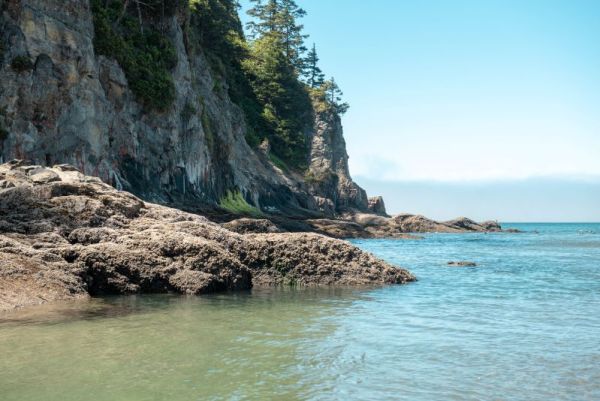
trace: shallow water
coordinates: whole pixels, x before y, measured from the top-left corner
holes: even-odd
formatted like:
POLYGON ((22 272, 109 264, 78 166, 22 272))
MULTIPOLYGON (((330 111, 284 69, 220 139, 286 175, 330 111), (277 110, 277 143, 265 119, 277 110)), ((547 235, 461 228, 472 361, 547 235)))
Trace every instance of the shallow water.
POLYGON ((358 240, 353 243, 417 274, 419 281, 410 285, 370 289, 261 289, 246 293, 203 297, 151 296, 103 298, 81 303, 66 303, 0 314, 0 401, 57 400, 244 400, 248 399, 319 400, 600 400, 600 224, 513 225, 530 233, 518 234, 429 234, 422 240, 358 240), (472 260, 480 265, 474 268, 446 267, 450 260, 472 260))

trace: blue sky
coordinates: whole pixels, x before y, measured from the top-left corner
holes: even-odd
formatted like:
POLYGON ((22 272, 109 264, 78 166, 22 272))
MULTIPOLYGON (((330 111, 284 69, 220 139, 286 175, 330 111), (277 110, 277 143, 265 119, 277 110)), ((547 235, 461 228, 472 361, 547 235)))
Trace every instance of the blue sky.
POLYGON ((416 212, 443 219, 457 214, 505 220, 600 220, 600 22, 600 1, 573 0, 477 1, 319 0, 298 0, 298 4, 309 13, 303 22, 310 37, 308 43, 316 42, 324 72, 335 76, 352 108, 343 119, 353 177, 373 195, 384 191, 390 212, 416 212), (496 201, 485 206, 479 197, 463 195, 476 193, 483 187, 506 207, 499 211, 496 201), (434 199, 423 199, 434 194, 434 199))

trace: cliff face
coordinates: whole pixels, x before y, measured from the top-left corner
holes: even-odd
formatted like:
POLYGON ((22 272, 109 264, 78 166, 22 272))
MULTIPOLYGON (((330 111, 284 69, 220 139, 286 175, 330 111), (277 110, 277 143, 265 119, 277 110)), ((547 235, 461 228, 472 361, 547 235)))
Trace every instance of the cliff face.
POLYGON ((165 112, 146 112, 136 101, 122 69, 116 61, 95 54, 93 17, 88 0, 0 0, 0 162, 17 158, 43 165, 66 163, 74 165, 86 174, 97 176, 119 189, 129 190, 147 200, 199 208, 215 206, 228 191, 240 191, 248 202, 266 211, 288 214, 322 214, 330 216, 348 209, 367 210, 368 200, 365 193, 350 177, 341 123, 339 116, 329 113, 317 113, 314 129, 309 135, 312 145, 309 171, 304 175, 280 170, 272 164, 266 154, 248 146, 245 140, 246 124, 242 110, 229 99, 227 83, 215 77, 202 50, 189 51, 186 45, 185 25, 187 17, 185 12, 178 12, 167 20, 164 33, 176 48, 177 66, 171 71, 175 85, 175 103, 165 112))
POLYGON ((328 112, 317 113, 315 121, 315 130, 312 138, 309 169, 307 175, 310 193, 317 197, 323 197, 321 204, 325 203, 331 210, 339 210, 351 209, 368 210, 368 199, 365 191, 351 180, 348 165, 348 157, 340 117, 334 113, 328 112))

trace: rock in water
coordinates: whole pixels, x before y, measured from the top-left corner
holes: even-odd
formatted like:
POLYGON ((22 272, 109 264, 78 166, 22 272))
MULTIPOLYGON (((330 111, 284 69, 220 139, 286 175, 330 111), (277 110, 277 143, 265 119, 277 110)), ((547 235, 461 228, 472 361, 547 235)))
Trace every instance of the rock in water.
MULTIPOLYGON (((415 279, 408 271, 394 267, 345 242, 314 234, 271 233, 241 235, 225 229, 203 217, 178 210, 145 202, 126 192, 117 191, 97 178, 86 176, 67 165, 48 168, 32 167, 17 161, 0 165, 0 283, 0 310, 61 299, 83 298, 91 295, 154 292, 173 292, 189 294, 201 294, 219 291, 248 289, 257 284, 340 285, 406 283, 415 279)), ((269 232, 273 228, 262 221, 259 225, 269 232)))
POLYGON ((448 266, 457 267, 474 267, 478 266, 477 263, 469 261, 451 261, 447 263, 448 266))

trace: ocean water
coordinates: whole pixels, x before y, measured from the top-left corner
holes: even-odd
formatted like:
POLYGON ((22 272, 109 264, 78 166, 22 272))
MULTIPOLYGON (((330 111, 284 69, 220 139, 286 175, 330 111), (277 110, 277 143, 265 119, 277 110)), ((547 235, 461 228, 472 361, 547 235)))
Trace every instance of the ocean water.
POLYGON ((150 296, 101 298, 82 303, 61 303, 0 315, 0 401, 139 400, 515 400, 600 400, 600 224, 509 224, 528 232, 520 234, 426 234, 422 240, 355 240, 356 245, 415 273, 420 280, 410 285, 360 289, 344 288, 309 289, 293 288, 256 289, 250 292, 202 297, 150 296), (479 267, 447 267, 447 261, 468 260, 478 263, 479 267))

